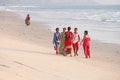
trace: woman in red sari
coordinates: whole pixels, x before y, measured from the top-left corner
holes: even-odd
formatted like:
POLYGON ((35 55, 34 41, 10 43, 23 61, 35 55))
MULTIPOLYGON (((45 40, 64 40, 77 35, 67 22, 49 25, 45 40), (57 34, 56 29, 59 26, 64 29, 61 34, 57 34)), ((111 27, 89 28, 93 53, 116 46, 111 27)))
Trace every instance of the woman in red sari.
POLYGON ((71 27, 68 27, 68 30, 65 34, 65 49, 66 55, 69 54, 71 55, 69 56, 72 56, 71 52, 72 50, 72 46, 73 34, 70 30, 71 30, 71 27))
POLYGON ((84 35, 83 39, 80 44, 84 43, 83 44, 83 46, 85 57, 86 58, 90 58, 90 38, 88 34, 88 31, 84 31, 84 35))

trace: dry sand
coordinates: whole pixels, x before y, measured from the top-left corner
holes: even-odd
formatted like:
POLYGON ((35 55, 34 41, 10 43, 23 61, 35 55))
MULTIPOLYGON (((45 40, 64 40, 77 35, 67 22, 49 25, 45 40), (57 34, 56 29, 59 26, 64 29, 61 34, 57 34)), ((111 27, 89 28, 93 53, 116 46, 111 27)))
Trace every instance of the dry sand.
POLYGON ((11 12, 7 12, 4 11, 0 12, 0 80, 120 80, 120 45, 114 44, 110 44, 93 41, 91 43, 91 56, 93 56, 89 59, 85 59, 83 53, 82 47, 80 47, 79 53, 79 57, 68 57, 70 56, 65 57, 60 55, 55 55, 55 52, 53 48, 52 41, 52 33, 46 28, 48 27, 42 24, 43 23, 32 22, 30 26, 27 27, 24 23, 24 20, 19 18, 17 14, 11 12))

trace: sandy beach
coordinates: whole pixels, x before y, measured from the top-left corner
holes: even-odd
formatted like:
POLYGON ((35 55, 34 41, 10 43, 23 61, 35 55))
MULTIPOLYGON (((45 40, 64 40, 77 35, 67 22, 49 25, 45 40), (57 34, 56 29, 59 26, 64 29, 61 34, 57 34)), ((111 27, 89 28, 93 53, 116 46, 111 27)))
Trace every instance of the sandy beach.
POLYGON ((78 54, 80 55, 76 57, 72 57, 66 56, 66 57, 59 55, 55 55, 55 52, 53 47, 52 40, 53 35, 52 33, 47 26, 41 23, 35 22, 31 22, 31 26, 26 26, 24 20, 25 19, 20 18, 18 14, 12 12, 0 11, 0 80, 120 80, 120 45, 116 44, 111 44, 94 41, 91 41, 91 58, 89 59, 85 59, 83 53, 82 46, 81 46, 78 54))

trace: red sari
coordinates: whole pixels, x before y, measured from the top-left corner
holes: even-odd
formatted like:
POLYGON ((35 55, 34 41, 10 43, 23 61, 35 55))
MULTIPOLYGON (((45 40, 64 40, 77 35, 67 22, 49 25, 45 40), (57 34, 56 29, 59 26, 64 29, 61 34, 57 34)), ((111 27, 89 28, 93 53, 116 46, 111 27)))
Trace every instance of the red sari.
POLYGON ((71 54, 72 49, 72 45, 73 33, 69 31, 68 30, 65 34, 65 48, 66 54, 71 54))
POLYGON ((88 58, 89 57, 90 59, 90 37, 85 37, 84 39, 83 46, 85 57, 88 58))

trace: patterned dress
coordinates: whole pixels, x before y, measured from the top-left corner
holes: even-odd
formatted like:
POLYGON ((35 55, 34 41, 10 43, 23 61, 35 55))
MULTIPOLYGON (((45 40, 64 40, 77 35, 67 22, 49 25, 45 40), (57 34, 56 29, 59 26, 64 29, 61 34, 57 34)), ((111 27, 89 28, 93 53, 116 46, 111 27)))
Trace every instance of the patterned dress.
POLYGON ((65 33, 65 48, 66 54, 71 54, 72 49, 72 45, 73 35, 73 33, 69 31, 65 33))
POLYGON ((65 33, 63 31, 61 34, 61 40, 59 49, 59 53, 62 54, 63 53, 64 54, 65 41, 65 33))

